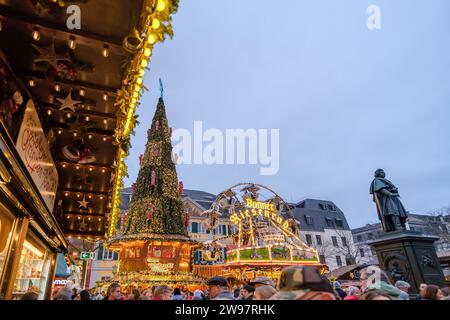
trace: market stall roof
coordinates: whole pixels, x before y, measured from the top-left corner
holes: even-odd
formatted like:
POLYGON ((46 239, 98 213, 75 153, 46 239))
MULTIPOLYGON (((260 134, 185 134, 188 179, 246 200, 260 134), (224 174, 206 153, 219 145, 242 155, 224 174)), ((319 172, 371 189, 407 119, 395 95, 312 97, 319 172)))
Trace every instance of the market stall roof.
MULTIPOLYGON (((122 88, 128 63, 135 57, 122 46, 123 41, 140 21, 142 13, 145 9, 144 0, 116 1, 105 0, 57 1, 40 0, 32 1, 0 0, 0 48, 14 73, 33 98, 42 124, 49 140, 54 161, 58 170, 59 182, 54 213, 67 236, 104 238, 107 226, 107 213, 111 211, 115 174, 119 160, 120 147, 115 142, 114 134, 118 127, 117 91, 122 88), (76 4, 80 9, 81 29, 68 30, 67 23, 72 15, 67 13, 68 4, 76 4)), ((17 138, 11 133, 13 141, 17 138)))

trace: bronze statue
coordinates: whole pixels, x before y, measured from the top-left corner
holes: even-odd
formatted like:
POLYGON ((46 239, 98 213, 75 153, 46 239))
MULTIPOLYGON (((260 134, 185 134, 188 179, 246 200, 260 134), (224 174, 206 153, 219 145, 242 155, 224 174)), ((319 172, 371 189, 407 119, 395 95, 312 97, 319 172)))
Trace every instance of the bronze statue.
POLYGON ((382 225, 383 229, 386 232, 407 230, 407 223, 408 215, 399 198, 398 189, 389 180, 385 179, 385 172, 381 169, 375 170, 375 178, 372 182, 370 188, 370 192, 373 196, 373 200, 376 204, 378 215, 382 225))

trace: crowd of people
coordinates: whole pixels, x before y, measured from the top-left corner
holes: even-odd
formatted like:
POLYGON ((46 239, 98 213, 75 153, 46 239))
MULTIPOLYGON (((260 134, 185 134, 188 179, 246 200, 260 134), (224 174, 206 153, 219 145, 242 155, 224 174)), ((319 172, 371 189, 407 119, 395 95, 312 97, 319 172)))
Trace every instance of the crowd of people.
MULTIPOLYGON (((119 283, 112 283, 106 291, 101 292, 95 289, 79 291, 75 288, 71 288, 67 286, 56 289, 51 297, 55 300, 391 300, 450 300, 450 291, 448 287, 443 288, 430 284, 421 284, 419 293, 410 292, 411 286, 405 281, 398 281, 392 284, 386 273, 379 269, 375 271, 369 268, 361 269, 359 281, 352 281, 352 285, 343 285, 338 281, 332 282, 324 276, 314 267, 302 266, 296 266, 283 269, 277 284, 267 277, 260 276, 239 287, 230 285, 226 278, 219 276, 213 277, 207 281, 207 289, 191 291, 177 287, 173 288, 167 285, 156 285, 146 289, 136 287, 125 293, 119 283)), ((25 300, 36 300, 38 295, 34 292, 29 292, 21 298, 25 300)))

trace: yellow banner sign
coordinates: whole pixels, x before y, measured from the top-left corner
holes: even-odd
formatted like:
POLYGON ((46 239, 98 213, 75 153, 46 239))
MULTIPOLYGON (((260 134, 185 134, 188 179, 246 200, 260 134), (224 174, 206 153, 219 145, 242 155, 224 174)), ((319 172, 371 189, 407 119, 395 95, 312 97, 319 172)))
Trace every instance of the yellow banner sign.
POLYGON ((275 204, 258 201, 254 201, 250 199, 246 199, 246 210, 238 212, 234 212, 230 217, 230 221, 235 224, 237 224, 249 218, 257 216, 261 216, 271 220, 282 228, 287 229, 289 228, 289 222, 282 218, 280 214, 275 211, 275 204))

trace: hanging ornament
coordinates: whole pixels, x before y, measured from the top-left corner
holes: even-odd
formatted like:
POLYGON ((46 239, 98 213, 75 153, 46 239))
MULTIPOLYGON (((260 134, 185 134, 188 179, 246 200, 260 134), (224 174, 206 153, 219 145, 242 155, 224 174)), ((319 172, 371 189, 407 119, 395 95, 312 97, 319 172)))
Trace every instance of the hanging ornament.
POLYGON ((127 217, 128 213, 128 211, 124 211, 122 217, 121 226, 123 230, 125 227, 127 217))
POLYGON ((183 182, 181 181, 179 181, 179 193, 182 194, 183 192, 183 182))
POLYGON ((53 40, 50 48, 47 49, 39 47, 33 44, 32 43, 33 48, 39 52, 39 55, 34 61, 35 64, 40 63, 48 63, 53 69, 57 69, 58 67, 58 63, 60 62, 64 62, 71 63, 71 59, 66 55, 65 54, 61 55, 58 55, 55 50, 55 45, 53 40))
POLYGON ((67 98, 63 99, 57 98, 57 99, 62 105, 59 110, 63 110, 68 109, 73 112, 77 111, 76 110, 75 107, 81 103, 81 101, 75 100, 72 99, 72 89, 70 89, 69 94, 65 97, 67 98))
POLYGON ((83 208, 87 209, 89 204, 90 203, 86 201, 85 196, 84 194, 83 199, 82 201, 78 201, 79 205, 79 208, 83 208))
POLYGON ((143 155, 141 154, 139 158, 140 162, 140 166, 142 166, 143 159, 143 155))
POLYGON ((147 207, 147 219, 148 221, 152 220, 155 207, 155 206, 150 202, 147 207))
POLYGON ((156 186, 157 175, 155 171, 153 170, 151 174, 151 186, 156 186))
POLYGON ((79 230, 81 231, 85 231, 87 227, 88 224, 86 223, 84 218, 83 218, 79 225, 79 230))
POLYGON ((186 210, 185 225, 186 228, 187 226, 188 228, 190 219, 189 210, 186 210))

